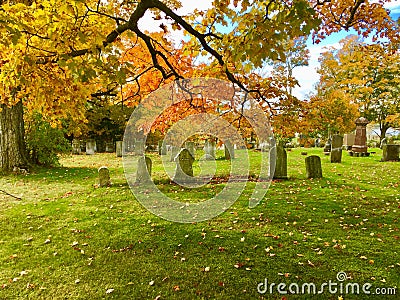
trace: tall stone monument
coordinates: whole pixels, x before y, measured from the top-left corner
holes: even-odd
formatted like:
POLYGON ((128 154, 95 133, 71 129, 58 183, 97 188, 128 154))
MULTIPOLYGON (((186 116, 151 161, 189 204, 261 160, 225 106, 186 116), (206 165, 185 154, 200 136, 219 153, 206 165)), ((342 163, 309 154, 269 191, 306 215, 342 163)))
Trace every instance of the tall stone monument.
POLYGON ((366 127, 369 122, 366 118, 362 117, 360 117, 355 121, 356 125, 356 132, 355 137, 354 144, 352 147, 352 151, 356 153, 366 153, 367 151, 367 143, 366 145, 367 140, 366 127))

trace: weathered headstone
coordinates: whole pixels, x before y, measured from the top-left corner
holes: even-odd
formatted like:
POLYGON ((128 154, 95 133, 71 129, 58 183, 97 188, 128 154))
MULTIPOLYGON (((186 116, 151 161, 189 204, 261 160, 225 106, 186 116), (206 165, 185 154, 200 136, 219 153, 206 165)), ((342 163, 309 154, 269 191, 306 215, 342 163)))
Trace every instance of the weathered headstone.
POLYGON ((227 160, 233 159, 235 158, 235 154, 234 147, 230 140, 226 140, 224 144, 224 148, 225 158, 227 160))
POLYGON ((116 141, 116 157, 122 157, 123 142, 121 141, 116 141))
POLYGON ((363 117, 360 117, 355 121, 356 125, 356 132, 354 144, 352 147, 352 151, 358 153, 366 153, 367 151, 367 146, 366 144, 367 140, 366 127, 368 123, 369 123, 367 119, 363 117))
POLYGON ((355 140, 355 134, 351 133, 349 134, 345 134, 344 136, 343 145, 344 145, 346 150, 351 150, 351 148, 354 144, 355 140))
POLYGON ((167 153, 167 148, 166 143, 162 140, 161 139, 158 143, 158 154, 161 155, 166 155, 167 153))
POLYGON ((95 145, 95 152, 98 153, 102 153, 106 152, 105 150, 106 146, 105 141, 101 140, 96 140, 95 145))
POLYGON ((322 172, 321 161, 320 157, 315 155, 312 155, 305 158, 306 170, 306 174, 307 178, 322 178, 322 172))
POLYGON ((207 140, 205 141, 204 150, 205 154, 207 157, 211 156, 213 160, 216 156, 215 153, 215 141, 211 141, 207 140))
POLYGON ((103 166, 98 169, 99 181, 99 186, 101 187, 105 187, 110 185, 111 184, 110 180, 110 176, 108 168, 104 166, 103 166))
POLYGON ((188 141, 189 142, 185 142, 185 148, 190 152, 193 157, 195 157, 195 146, 194 142, 188 141))
POLYGON ((275 170, 273 178, 276 179, 288 179, 287 172, 287 153, 285 149, 284 148, 284 142, 280 140, 276 146, 276 159, 275 170))
POLYGON ((316 138, 314 143, 314 147, 320 147, 320 138, 316 138))
POLYGON ((173 180, 178 183, 181 182, 187 182, 193 180, 193 166, 194 158, 188 150, 184 148, 179 153, 176 160, 176 168, 174 178, 173 180))
POLYGON ((136 181, 137 184, 142 183, 147 183, 151 182, 152 160, 147 156, 140 156, 138 159, 138 164, 137 168, 136 181))
POLYGON ((95 153, 95 141, 93 140, 87 140, 86 143, 86 155, 94 155, 95 153))
POLYGON ((113 142, 106 142, 105 146, 105 150, 107 153, 111 153, 114 152, 114 146, 113 142))
POLYGON ((339 135, 333 135, 332 137, 331 156, 331 163, 341 163, 342 157, 342 151, 343 141, 343 137, 339 135))
POLYGON ((400 145, 398 144, 384 144, 382 148, 383 150, 383 156, 381 160, 382 161, 399 161, 400 159, 399 160, 400 145))
POLYGON ((179 153, 180 149, 180 147, 172 146, 171 147, 171 154, 170 159, 171 163, 173 160, 174 162, 176 158, 179 153))
POLYGON ((143 139, 136 139, 135 142, 134 151, 135 155, 143 155, 145 150, 145 143, 143 139))
POLYGON ((73 139, 72 144, 72 154, 77 155, 81 154, 81 150, 80 141, 76 139, 73 139))
POLYGON ((331 138, 329 137, 324 147, 324 150, 322 150, 326 153, 330 152, 331 150, 331 138))

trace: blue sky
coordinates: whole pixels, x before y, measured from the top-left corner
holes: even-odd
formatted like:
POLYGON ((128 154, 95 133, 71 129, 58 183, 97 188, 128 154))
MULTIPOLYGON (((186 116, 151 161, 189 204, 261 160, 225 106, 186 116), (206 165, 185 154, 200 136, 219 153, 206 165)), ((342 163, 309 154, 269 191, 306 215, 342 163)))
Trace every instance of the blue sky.
MULTIPOLYGON (((318 60, 321 53, 328 47, 338 47, 339 41, 349 34, 355 34, 354 30, 347 32, 343 31, 328 37, 319 44, 317 45, 312 44, 310 37, 308 45, 310 52, 310 58, 309 65, 304 67, 299 67, 294 70, 294 75, 297 79, 300 85, 294 89, 294 95, 301 99, 305 99, 307 95, 313 91, 313 87, 319 81, 319 76, 316 71, 319 65, 318 60)), ((194 9, 205 10, 211 7, 212 0, 201 0, 196 1, 190 0, 181 0, 182 4, 182 8, 178 10, 178 14, 184 15, 194 11, 194 9)), ((139 26, 144 30, 148 30, 152 28, 156 31, 161 30, 149 13, 140 21, 139 26)), ((384 5, 386 8, 391 10, 391 14, 394 18, 398 18, 400 15, 400 0, 393 0, 384 5)), ((183 38, 182 32, 173 32, 173 38, 177 41, 183 38)), ((264 71, 268 72, 268 67, 266 67, 264 71)), ((370 2, 378 2, 375 0, 370 0, 370 2)))

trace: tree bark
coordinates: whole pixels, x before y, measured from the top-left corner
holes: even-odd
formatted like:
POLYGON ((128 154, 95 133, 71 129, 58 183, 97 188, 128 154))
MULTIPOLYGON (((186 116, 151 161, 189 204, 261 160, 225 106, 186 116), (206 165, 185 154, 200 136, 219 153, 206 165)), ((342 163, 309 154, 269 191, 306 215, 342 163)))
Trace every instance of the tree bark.
POLYGON ((9 107, 3 104, 0 104, 0 171, 10 171, 15 167, 20 167, 27 168, 28 162, 26 152, 26 147, 24 137, 23 105, 21 100, 16 105, 9 107))

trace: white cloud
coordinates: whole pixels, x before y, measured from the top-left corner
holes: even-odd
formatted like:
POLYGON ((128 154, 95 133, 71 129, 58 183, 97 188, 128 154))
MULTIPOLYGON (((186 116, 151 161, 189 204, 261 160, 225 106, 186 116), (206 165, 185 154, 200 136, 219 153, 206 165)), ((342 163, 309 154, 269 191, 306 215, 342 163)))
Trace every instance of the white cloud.
POLYGON ((314 45, 310 43, 308 48, 310 52, 310 58, 308 66, 298 67, 293 70, 293 75, 298 81, 300 86, 295 87, 293 90, 294 95, 300 99, 305 99, 307 95, 314 90, 314 86, 319 80, 319 75, 317 72, 319 65, 319 58, 322 53, 327 51, 329 47, 339 48, 339 42, 333 42, 331 43, 326 43, 319 45, 314 45))
POLYGON ((385 3, 384 7, 391 10, 399 10, 400 8, 400 0, 395 0, 387 3, 385 3))

